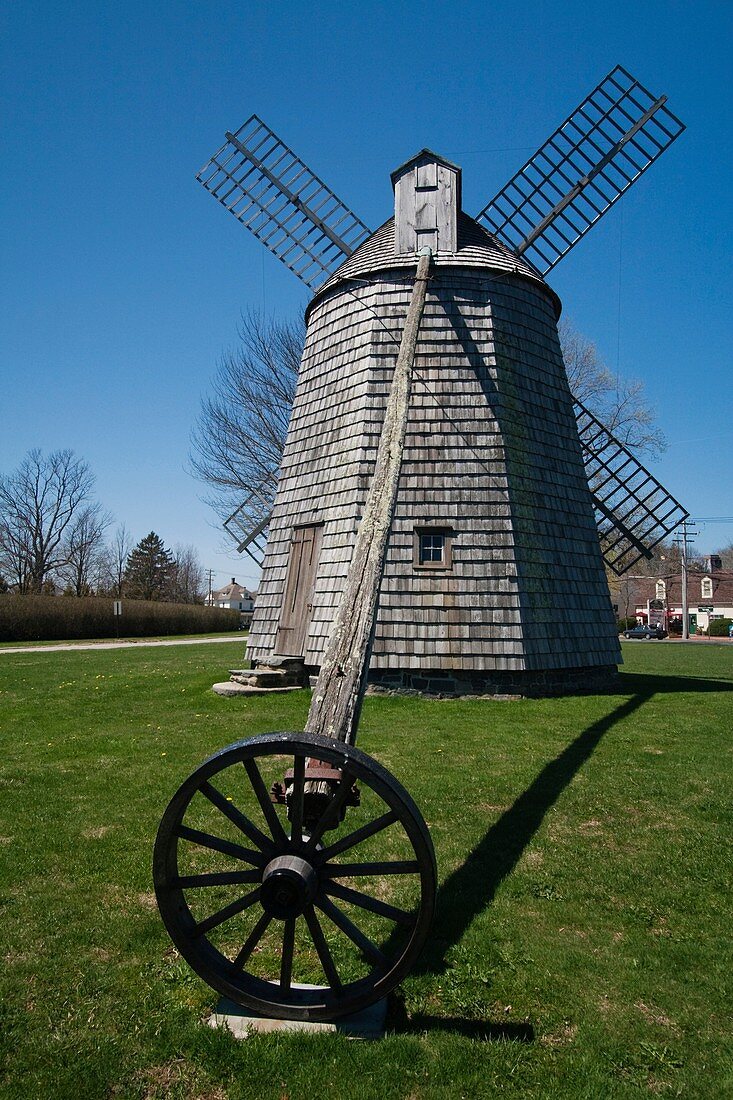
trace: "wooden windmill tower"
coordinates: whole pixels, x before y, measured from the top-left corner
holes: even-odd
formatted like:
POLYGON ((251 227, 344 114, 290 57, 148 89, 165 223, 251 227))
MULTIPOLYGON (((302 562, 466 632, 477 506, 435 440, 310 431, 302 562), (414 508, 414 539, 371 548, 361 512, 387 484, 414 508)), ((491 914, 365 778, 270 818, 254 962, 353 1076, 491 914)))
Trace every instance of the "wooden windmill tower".
POLYGON ((374 466, 379 433, 420 251, 431 250, 430 280, 415 355, 408 425, 371 654, 370 679, 385 686, 444 692, 553 692, 600 685, 614 672, 621 655, 602 560, 622 574, 686 518, 687 512, 569 392, 557 334, 560 301, 543 278, 684 129, 667 107, 621 68, 614 69, 474 219, 461 210, 461 169, 426 148, 393 172, 395 214, 374 234, 255 115, 228 139, 197 178, 315 293, 307 311, 307 339, 276 491, 259 485, 231 523, 240 525, 240 548, 251 552, 265 542, 262 578, 248 646, 251 659, 265 665, 275 657, 300 659, 309 670, 318 669, 341 595, 374 466))

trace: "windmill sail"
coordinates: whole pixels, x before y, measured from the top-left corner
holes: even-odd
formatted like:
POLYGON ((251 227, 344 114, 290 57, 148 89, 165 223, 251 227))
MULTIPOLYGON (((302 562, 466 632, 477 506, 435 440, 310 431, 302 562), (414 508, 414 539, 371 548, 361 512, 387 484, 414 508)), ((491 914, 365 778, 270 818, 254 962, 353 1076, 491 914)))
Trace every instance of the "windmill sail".
POLYGON ((195 177, 211 193, 276 256, 311 288, 321 284, 369 235, 371 230, 254 114, 236 133, 226 132, 227 141, 195 177))
POLYGON ((666 97, 655 97, 624 69, 617 66, 592 92, 477 216, 477 220, 518 255, 524 255, 544 276, 565 255, 684 130, 684 125, 665 107, 666 97))
POLYGON ((585 467, 594 507, 604 561, 618 575, 622 575, 643 557, 650 558, 654 548, 690 515, 679 503, 608 429, 576 399, 574 407, 585 467))
POLYGON ((224 521, 224 528, 237 544, 238 553, 246 552, 256 565, 260 566, 263 560, 273 503, 276 478, 273 474, 272 484, 264 484, 253 490, 237 509, 224 521))

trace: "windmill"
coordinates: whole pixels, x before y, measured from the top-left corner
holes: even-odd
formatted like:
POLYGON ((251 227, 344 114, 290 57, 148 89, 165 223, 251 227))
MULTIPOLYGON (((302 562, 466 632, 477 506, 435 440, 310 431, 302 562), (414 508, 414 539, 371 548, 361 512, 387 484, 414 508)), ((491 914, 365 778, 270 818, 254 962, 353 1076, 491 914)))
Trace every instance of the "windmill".
POLYGON ((242 542, 268 535, 250 651, 256 661, 298 657, 319 672, 304 733, 261 734, 215 753, 184 781, 161 818, 152 866, 160 913, 180 953, 217 991, 263 1014, 303 1020, 331 1020, 379 1000, 407 974, 428 935, 435 901, 436 865, 429 831, 411 797, 392 775, 353 744, 367 678, 416 690, 566 691, 604 681, 620 657, 601 553, 619 572, 644 555, 687 514, 611 434, 570 396, 556 332, 559 301, 542 277, 683 129, 677 119, 622 69, 615 69, 475 220, 460 210, 461 169, 426 149, 394 171, 395 216, 373 234, 260 120, 254 117, 233 135, 199 177, 209 189, 316 293, 309 307, 306 344, 271 515, 266 486, 253 487, 256 522, 242 542))
POLYGON ((684 129, 665 103, 618 66, 597 86, 473 220, 461 211, 461 170, 426 149, 393 173, 396 215, 374 234, 256 115, 233 134, 198 175, 200 182, 316 294, 307 311, 309 330, 278 487, 252 486, 251 498, 226 522, 242 550, 267 549, 248 651, 255 662, 266 664, 274 656, 300 657, 308 668, 318 668, 344 579, 376 449, 375 433, 406 307, 414 258, 422 245, 432 247, 434 259, 423 337, 416 348, 414 404, 372 655, 372 680, 395 687, 440 690, 554 690, 604 677, 619 661, 618 641, 600 558, 621 575, 671 533, 688 514, 619 440, 568 392, 554 328, 560 305, 543 279, 684 129))

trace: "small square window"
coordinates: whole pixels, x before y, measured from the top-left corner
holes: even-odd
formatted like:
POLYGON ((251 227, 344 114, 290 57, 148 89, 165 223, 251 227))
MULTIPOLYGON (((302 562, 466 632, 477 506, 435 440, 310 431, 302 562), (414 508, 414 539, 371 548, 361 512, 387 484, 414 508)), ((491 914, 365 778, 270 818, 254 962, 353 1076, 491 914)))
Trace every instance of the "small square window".
POLYGON ((452 540, 453 532, 447 528, 425 528, 415 528, 413 546, 413 566, 417 569, 452 569, 452 540))
POLYGON ((419 536, 419 564, 442 563, 444 559, 445 543, 445 535, 424 534, 419 536))

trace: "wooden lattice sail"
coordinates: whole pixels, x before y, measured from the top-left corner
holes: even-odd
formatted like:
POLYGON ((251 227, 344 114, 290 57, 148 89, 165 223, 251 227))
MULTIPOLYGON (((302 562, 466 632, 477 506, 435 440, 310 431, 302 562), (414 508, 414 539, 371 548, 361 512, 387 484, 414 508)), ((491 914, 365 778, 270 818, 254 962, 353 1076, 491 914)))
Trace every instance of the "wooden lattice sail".
POLYGON ((518 255, 526 255, 543 275, 549 272, 685 129, 666 106, 666 96, 656 97, 619 65, 586 98, 479 214, 476 218, 518 255))
POLYGON ((239 553, 246 552, 258 567, 262 562, 267 540, 267 535, 277 481, 274 475, 270 482, 263 483, 254 488, 244 500, 224 522, 224 527, 235 542, 239 553))
POLYGON ((631 569, 640 559, 653 557, 652 551, 678 527, 690 514, 638 460, 625 444, 616 438, 582 403, 575 399, 574 406, 588 482, 593 501, 604 561, 619 576, 631 569))
POLYGON ((222 204, 272 252, 309 286, 314 287, 326 276, 368 236, 369 230, 307 166, 254 114, 234 133, 227 132, 225 144, 198 173, 197 178, 222 204))

